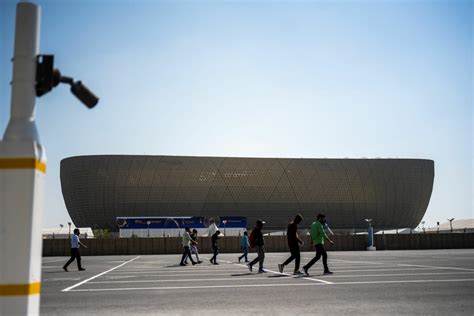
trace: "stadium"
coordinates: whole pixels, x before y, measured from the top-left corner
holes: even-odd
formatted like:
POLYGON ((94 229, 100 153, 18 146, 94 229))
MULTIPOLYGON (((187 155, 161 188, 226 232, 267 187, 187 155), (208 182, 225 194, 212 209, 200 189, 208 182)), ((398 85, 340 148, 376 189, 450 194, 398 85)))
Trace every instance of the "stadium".
POLYGON ((419 224, 427 209, 432 191, 434 178, 434 161, 421 159, 339 159, 210 157, 123 155, 72 156, 62 160, 60 174, 62 191, 66 207, 75 226, 96 228, 118 231, 116 217, 149 216, 171 217, 180 216, 198 216, 217 219, 222 216, 245 216, 250 227, 259 217, 266 221, 266 231, 283 230, 296 213, 302 213, 308 226, 319 212, 325 213, 331 228, 345 230, 365 229, 367 225, 365 219, 372 219, 372 225, 378 229, 414 228, 419 224))

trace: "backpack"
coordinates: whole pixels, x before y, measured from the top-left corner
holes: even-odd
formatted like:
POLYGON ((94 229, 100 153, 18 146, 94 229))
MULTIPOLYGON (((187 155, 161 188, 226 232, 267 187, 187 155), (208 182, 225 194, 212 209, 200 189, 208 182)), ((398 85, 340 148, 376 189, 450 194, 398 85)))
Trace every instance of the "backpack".
POLYGON ((250 248, 254 248, 255 246, 255 229, 252 229, 252 230, 249 237, 249 242, 250 248))

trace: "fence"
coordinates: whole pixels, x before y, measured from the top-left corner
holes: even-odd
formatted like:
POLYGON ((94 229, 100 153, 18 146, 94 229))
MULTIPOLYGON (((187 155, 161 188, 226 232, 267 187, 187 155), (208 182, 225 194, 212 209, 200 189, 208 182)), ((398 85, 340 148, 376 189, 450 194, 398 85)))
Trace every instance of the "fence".
MULTIPOLYGON (((158 237, 154 238, 120 238, 88 239, 81 241, 89 247, 81 249, 81 255, 116 255, 177 254, 182 253, 181 238, 177 237, 158 237)), ((454 233, 452 234, 415 234, 375 235, 374 241, 377 250, 401 250, 436 249, 474 248, 474 233, 454 233)), ((334 245, 327 246, 327 251, 351 251, 366 250, 367 240, 367 235, 335 235, 330 237, 335 241, 334 245)), ((68 256, 70 252, 70 239, 43 239, 43 256, 68 256)), ((286 236, 269 236, 264 239, 266 252, 284 252, 288 251, 286 236)), ((219 241, 219 248, 221 253, 240 253, 240 237, 236 236, 222 237, 219 241)), ((209 237, 198 237, 200 253, 211 253, 211 241, 209 237)), ((309 236, 302 236, 305 243, 301 251, 312 251, 309 236)))

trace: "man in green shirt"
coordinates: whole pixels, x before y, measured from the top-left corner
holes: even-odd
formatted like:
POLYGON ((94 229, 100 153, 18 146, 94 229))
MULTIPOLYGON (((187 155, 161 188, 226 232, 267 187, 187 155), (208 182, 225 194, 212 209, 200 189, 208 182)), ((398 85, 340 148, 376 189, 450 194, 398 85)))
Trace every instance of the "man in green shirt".
POLYGON ((315 247, 316 252, 316 256, 307 264, 303 267, 304 275, 309 276, 308 269, 315 263, 323 256, 324 275, 333 274, 329 269, 327 263, 327 253, 324 247, 324 241, 326 240, 333 244, 333 241, 328 237, 324 231, 325 218, 325 214, 318 214, 316 221, 312 223, 311 228, 311 236, 312 242, 315 247))

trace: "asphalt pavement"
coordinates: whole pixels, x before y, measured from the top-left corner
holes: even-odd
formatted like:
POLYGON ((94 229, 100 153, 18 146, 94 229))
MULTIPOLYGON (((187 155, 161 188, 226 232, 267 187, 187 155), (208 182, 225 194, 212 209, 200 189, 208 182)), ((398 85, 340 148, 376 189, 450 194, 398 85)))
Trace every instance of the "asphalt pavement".
MULTIPOLYGON (((323 275, 322 262, 317 262, 309 271, 310 277, 292 275, 294 263, 290 263, 282 274, 278 272, 278 265, 288 257, 290 253, 267 253, 264 266, 267 272, 258 274, 257 267, 251 272, 237 260, 238 254, 222 254, 218 256, 219 265, 212 265, 209 261, 211 254, 200 254, 203 264, 179 266, 180 255, 102 256, 83 257, 82 262, 87 271, 78 271, 74 263, 70 265, 69 272, 64 272, 61 267, 69 259, 65 257, 44 257, 43 262, 41 315, 211 315, 215 313, 229 315, 270 315, 309 314, 332 315, 354 314, 383 315, 474 315, 474 249, 458 250, 436 250, 353 252, 329 252, 329 266, 334 275, 323 275)), ((302 265, 307 263, 315 253, 303 252, 302 265)), ((251 253, 248 259, 253 259, 257 254, 251 253)))

